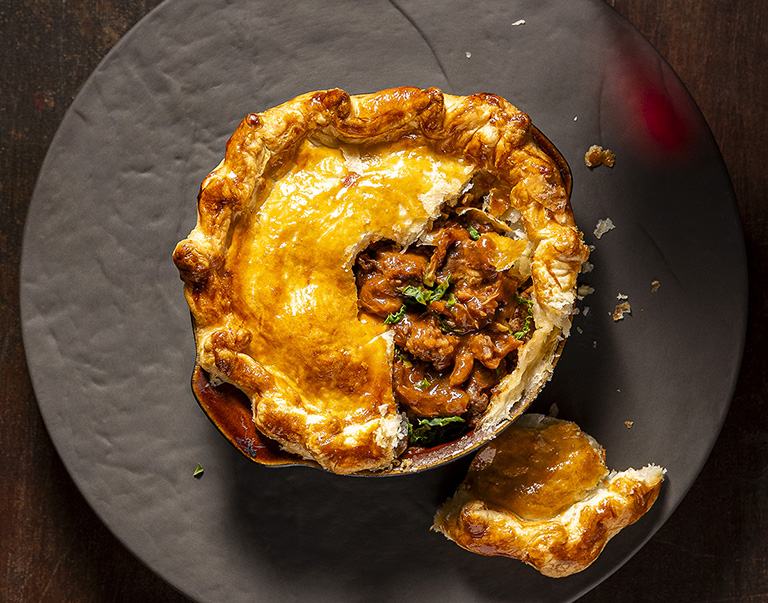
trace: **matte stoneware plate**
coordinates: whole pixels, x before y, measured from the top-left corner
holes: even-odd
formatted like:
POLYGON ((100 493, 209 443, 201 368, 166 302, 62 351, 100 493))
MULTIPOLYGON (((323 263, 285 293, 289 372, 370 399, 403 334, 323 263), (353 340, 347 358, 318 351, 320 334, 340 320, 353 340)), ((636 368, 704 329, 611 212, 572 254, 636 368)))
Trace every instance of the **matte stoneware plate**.
POLYGON ((151 569, 196 601, 265 601, 571 601, 608 576, 650 538, 680 502, 705 462, 726 414, 740 363, 746 318, 746 261, 741 231, 726 170, 705 122, 671 69, 631 27, 600 0, 347 1, 167 0, 137 25, 106 57, 73 103, 51 145, 28 213, 22 262, 22 321, 28 362, 42 414, 60 455, 87 500, 117 537, 151 569), (581 277, 595 292, 585 297, 554 377, 531 409, 546 411, 552 403, 607 447, 609 466, 619 469, 656 462, 670 471, 653 512, 612 540, 601 558, 585 572, 566 579, 549 580, 519 562, 471 555, 428 529, 435 509, 461 480, 468 458, 416 475, 376 479, 340 477, 307 467, 269 468, 250 462, 219 434, 196 403, 189 386, 195 351, 190 318, 170 252, 194 225, 199 182, 222 158, 226 139, 246 113, 262 111, 306 91, 336 87, 358 94, 399 85, 438 86, 448 93, 497 92, 525 111, 562 153, 573 170, 573 211, 593 250, 594 269, 581 277), (615 151, 616 167, 588 170, 582 157, 592 143, 615 151), (627 295, 633 312, 617 323, 610 317, 620 295, 627 295), (598 239, 593 233, 597 221, 609 217, 616 227, 598 239), (198 462, 205 470, 201 478, 191 477, 198 462))

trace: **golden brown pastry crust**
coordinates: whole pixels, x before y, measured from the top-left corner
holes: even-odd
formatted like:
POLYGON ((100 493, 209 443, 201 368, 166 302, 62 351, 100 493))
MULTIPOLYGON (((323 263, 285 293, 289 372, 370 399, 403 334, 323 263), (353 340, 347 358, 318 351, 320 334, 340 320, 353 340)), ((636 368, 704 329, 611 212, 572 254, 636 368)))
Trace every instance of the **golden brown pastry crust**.
POLYGON ((355 253, 372 240, 389 237, 406 246, 428 227, 452 188, 456 189, 474 169, 490 170, 508 190, 512 206, 519 212, 532 250, 531 265, 535 299, 536 336, 521 352, 517 374, 508 376, 489 407, 486 429, 491 431, 506 418, 510 408, 547 380, 562 332, 568 333, 577 273, 588 254, 573 219, 560 165, 536 143, 547 144, 525 115, 502 98, 487 93, 455 98, 433 88, 425 90, 404 87, 354 97, 339 89, 309 93, 263 113, 247 115, 229 140, 224 161, 203 182, 198 201, 198 225, 173 251, 194 321, 198 364, 216 379, 231 382, 251 397, 257 428, 289 450, 340 474, 388 468, 404 446, 405 425, 391 391, 391 343, 381 325, 361 322, 356 317, 353 264, 355 253), (340 221, 337 192, 356 189, 358 177, 344 153, 371 153, 391 145, 407 156, 404 161, 427 161, 436 175, 429 183, 423 180, 429 170, 413 168, 414 184, 428 187, 417 202, 400 197, 352 196, 340 221), (296 205, 290 191, 291 178, 301 183, 316 169, 324 174, 323 193, 296 205), (339 165, 345 166, 331 192, 325 185, 339 165))
POLYGON ((505 556, 525 562, 549 577, 564 577, 583 570, 596 560, 609 540, 623 528, 635 522, 651 508, 659 493, 665 471, 651 464, 643 469, 608 473, 603 462, 603 453, 598 444, 581 432, 586 448, 594 446, 597 453, 591 460, 583 449, 577 453, 578 459, 569 458, 575 448, 566 444, 558 461, 546 459, 543 464, 551 463, 552 470, 547 478, 537 482, 539 487, 550 492, 541 497, 535 487, 525 488, 502 482, 495 488, 477 484, 485 471, 494 479, 500 474, 510 481, 524 482, 531 478, 524 473, 532 467, 541 478, 544 474, 536 454, 547 455, 553 447, 543 446, 539 451, 528 436, 530 432, 545 434, 548 429, 565 427, 548 443, 557 448, 557 436, 566 440, 574 437, 575 424, 537 415, 523 415, 515 424, 479 452, 473 461, 466 480, 436 514, 433 528, 468 551, 489 556, 505 556), (498 495, 497 490, 505 491, 508 502, 483 500, 483 493, 498 495), (515 466, 495 467, 512 458, 520 463, 515 466), (528 446, 529 463, 519 462, 527 455, 521 446, 528 446), (543 509, 549 509, 549 517, 536 517, 543 509), (573 470, 581 471, 583 475, 567 476, 573 470), (559 468, 554 466, 565 459, 568 464, 559 468), (562 507, 552 494, 557 495, 566 506, 562 507), (518 437, 526 441, 522 445, 515 442, 518 437), (552 484, 565 478, 567 484, 552 484), (507 455, 510 447, 518 449, 507 455), (584 492, 583 487, 594 484, 584 492))

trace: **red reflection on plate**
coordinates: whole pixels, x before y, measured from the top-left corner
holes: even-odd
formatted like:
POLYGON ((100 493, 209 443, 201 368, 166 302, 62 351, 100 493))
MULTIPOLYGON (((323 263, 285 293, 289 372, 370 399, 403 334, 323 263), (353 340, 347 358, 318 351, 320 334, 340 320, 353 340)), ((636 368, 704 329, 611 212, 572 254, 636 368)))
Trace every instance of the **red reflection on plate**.
POLYGON ((650 159, 659 160, 679 160, 689 158, 695 150, 695 140, 699 125, 698 113, 683 87, 669 70, 657 59, 649 62, 648 57, 636 56, 628 49, 614 67, 614 74, 610 79, 614 101, 620 108, 622 129, 632 146, 650 159))
POLYGON ((676 110, 671 101, 660 91, 651 87, 637 89, 636 93, 639 98, 640 113, 651 139, 664 150, 676 154, 681 152, 689 145, 691 129, 689 125, 676 110))

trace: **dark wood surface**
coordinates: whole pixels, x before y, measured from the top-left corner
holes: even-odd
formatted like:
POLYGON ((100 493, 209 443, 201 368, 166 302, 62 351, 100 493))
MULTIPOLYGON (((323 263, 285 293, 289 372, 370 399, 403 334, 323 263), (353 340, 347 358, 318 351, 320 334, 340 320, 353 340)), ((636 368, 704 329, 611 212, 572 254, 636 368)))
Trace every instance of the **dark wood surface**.
MULTIPOLYGON (((606 0, 658 49, 685 83, 714 132, 733 181, 749 253, 750 295, 749 329, 742 369, 732 406, 719 439, 706 466, 677 511, 648 544, 618 572, 582 599, 586 602, 768 602, 768 357, 762 343, 766 330, 768 264, 768 2, 764 0, 606 0)), ((0 0, 0 202, 0 458, 0 601, 179 602, 187 600, 138 562, 96 517, 73 484, 54 449, 41 420, 27 371, 20 333, 18 270, 24 221, 34 183, 52 136, 83 82, 112 45, 159 1, 153 0, 0 0)))

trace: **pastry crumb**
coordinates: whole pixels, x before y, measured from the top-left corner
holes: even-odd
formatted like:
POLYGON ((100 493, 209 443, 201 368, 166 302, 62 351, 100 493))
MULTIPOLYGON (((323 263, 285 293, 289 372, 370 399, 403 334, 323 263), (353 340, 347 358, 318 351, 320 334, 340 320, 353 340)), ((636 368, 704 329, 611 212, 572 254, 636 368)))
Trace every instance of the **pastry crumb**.
POLYGON ((513 23, 512 22, 512 26, 518 26, 523 25, 526 23, 524 19, 521 19, 517 21, 513 23))
POLYGON ((587 261, 582 264, 581 268, 581 272, 585 274, 590 272, 594 269, 594 265, 588 261, 587 261))
POLYGON ((615 161, 615 154, 608 149, 604 149, 600 146, 596 145, 592 145, 585 155, 585 162, 588 168, 594 168, 603 165, 613 168, 615 161))
POLYGON ((631 309, 630 304, 626 301, 616 305, 614 312, 612 313, 612 317, 614 321, 618 321, 623 319, 626 314, 631 314, 631 309))
POLYGON ((579 334, 583 334, 583 329, 580 327, 576 327, 576 329, 579 334))
POLYGON ((412 459, 397 459, 393 462, 393 466, 394 466, 404 471, 408 470, 412 464, 412 459))
POLYGON ((469 59, 471 58, 472 54, 470 51, 466 51, 465 54, 466 58, 469 59))
POLYGON ((620 300, 627 300, 628 298, 628 296, 619 292, 617 296, 617 299, 620 300))
POLYGON ((627 428, 627 429, 631 429, 633 426, 633 421, 626 420, 624 423, 627 428))
POLYGON ((590 307, 588 306, 584 306, 582 313, 585 317, 589 314, 590 310, 590 307))
POLYGON ((651 291, 654 292, 658 291, 659 287, 660 289, 661 284, 658 280, 654 280, 651 284, 651 291))
POLYGON ((595 238, 601 239, 604 234, 616 227, 610 218, 605 218, 597 221, 596 227, 594 231, 595 238))
POLYGON ((581 300, 585 297, 594 293, 595 289, 588 285, 580 285, 577 290, 577 299, 581 300))

